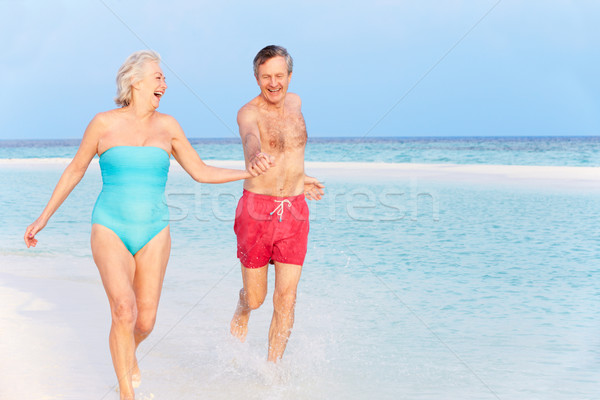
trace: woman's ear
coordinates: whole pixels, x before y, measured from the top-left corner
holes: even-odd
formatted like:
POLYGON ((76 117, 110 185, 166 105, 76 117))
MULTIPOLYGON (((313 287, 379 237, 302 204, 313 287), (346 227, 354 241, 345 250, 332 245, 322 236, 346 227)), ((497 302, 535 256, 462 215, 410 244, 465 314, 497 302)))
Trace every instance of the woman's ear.
POLYGON ((131 87, 139 90, 139 88, 140 80, 135 77, 132 77, 130 81, 131 83, 130 82, 131 87))

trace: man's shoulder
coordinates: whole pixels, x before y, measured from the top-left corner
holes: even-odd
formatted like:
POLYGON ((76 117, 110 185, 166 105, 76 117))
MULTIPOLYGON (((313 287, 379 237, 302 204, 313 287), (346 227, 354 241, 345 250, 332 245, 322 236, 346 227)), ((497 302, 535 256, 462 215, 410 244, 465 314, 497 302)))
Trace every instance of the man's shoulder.
POLYGON ((244 111, 245 112, 254 112, 258 110, 258 106, 254 99, 252 100, 241 107, 239 111, 240 112, 244 111))
POLYGON ((292 101, 301 101, 300 96, 298 94, 290 92, 289 92, 287 93, 286 94, 286 99, 288 99, 292 101))
POLYGON ((238 114, 238 116, 247 116, 256 115, 259 110, 258 104, 257 103, 256 98, 254 98, 239 109, 238 114))
POLYGON ((290 106, 296 108, 300 108, 301 106, 301 99, 299 95, 295 93, 291 93, 289 92, 287 93, 286 94, 286 103, 290 106))
POLYGON ((238 125, 246 124, 250 123, 253 124, 257 121, 259 109, 254 99, 249 102, 240 108, 237 115, 237 119, 238 125))

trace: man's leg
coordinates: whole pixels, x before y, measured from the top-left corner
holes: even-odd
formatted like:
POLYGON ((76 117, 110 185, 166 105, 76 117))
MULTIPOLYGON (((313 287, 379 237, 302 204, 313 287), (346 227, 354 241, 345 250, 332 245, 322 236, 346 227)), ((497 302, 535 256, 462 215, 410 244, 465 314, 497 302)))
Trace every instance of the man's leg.
POLYGON ((230 324, 230 331, 233 336, 237 337, 240 341, 244 342, 247 334, 249 317, 251 311, 261 306, 266 296, 267 290, 268 264, 259 268, 248 268, 241 266, 243 282, 243 287, 239 293, 239 298, 237 306, 230 324))
POLYGON ((290 335, 294 320, 294 312, 297 288, 301 273, 302 266, 298 265, 275 262, 275 288, 273 298, 273 304, 274 310, 269 332, 269 340, 268 361, 277 362, 283 355, 290 335))

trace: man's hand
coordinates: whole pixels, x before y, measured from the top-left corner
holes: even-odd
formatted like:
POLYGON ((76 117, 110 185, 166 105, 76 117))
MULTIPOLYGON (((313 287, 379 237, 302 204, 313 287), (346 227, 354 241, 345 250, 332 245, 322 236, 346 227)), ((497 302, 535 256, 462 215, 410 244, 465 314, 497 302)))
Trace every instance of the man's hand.
POLYGON ((318 179, 305 175, 304 182, 304 193, 306 197, 310 200, 320 200, 324 194, 323 190, 325 187, 318 179))
POLYGON ((247 167, 247 171, 254 177, 260 176, 267 171, 270 167, 274 166, 274 161, 275 161, 274 157, 269 155, 265 153, 260 152, 255 154, 249 162, 247 167))

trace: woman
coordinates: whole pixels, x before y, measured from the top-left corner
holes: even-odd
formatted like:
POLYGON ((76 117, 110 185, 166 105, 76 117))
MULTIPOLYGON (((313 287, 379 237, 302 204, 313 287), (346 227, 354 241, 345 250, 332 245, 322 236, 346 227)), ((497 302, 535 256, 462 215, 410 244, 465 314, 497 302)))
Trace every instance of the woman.
POLYGON ((28 227, 24 237, 27 247, 36 246, 35 235, 44 228, 50 218, 82 178, 91 160, 98 153, 104 185, 92 213, 91 249, 111 306, 112 322, 109 339, 110 349, 119 384, 121 399, 134 399, 134 388, 140 385, 140 373, 135 355, 136 348, 153 330, 164 276, 171 246, 167 207, 164 194, 171 154, 196 181, 206 183, 222 183, 257 176, 268 169, 270 161, 268 155, 260 154, 262 163, 251 171, 216 168, 206 165, 191 146, 180 126, 174 118, 156 111, 167 87, 158 54, 145 50, 133 53, 120 68, 117 77, 117 95, 115 101, 120 108, 97 114, 88 125, 77 153, 62 175, 46 207, 38 219, 28 227))

